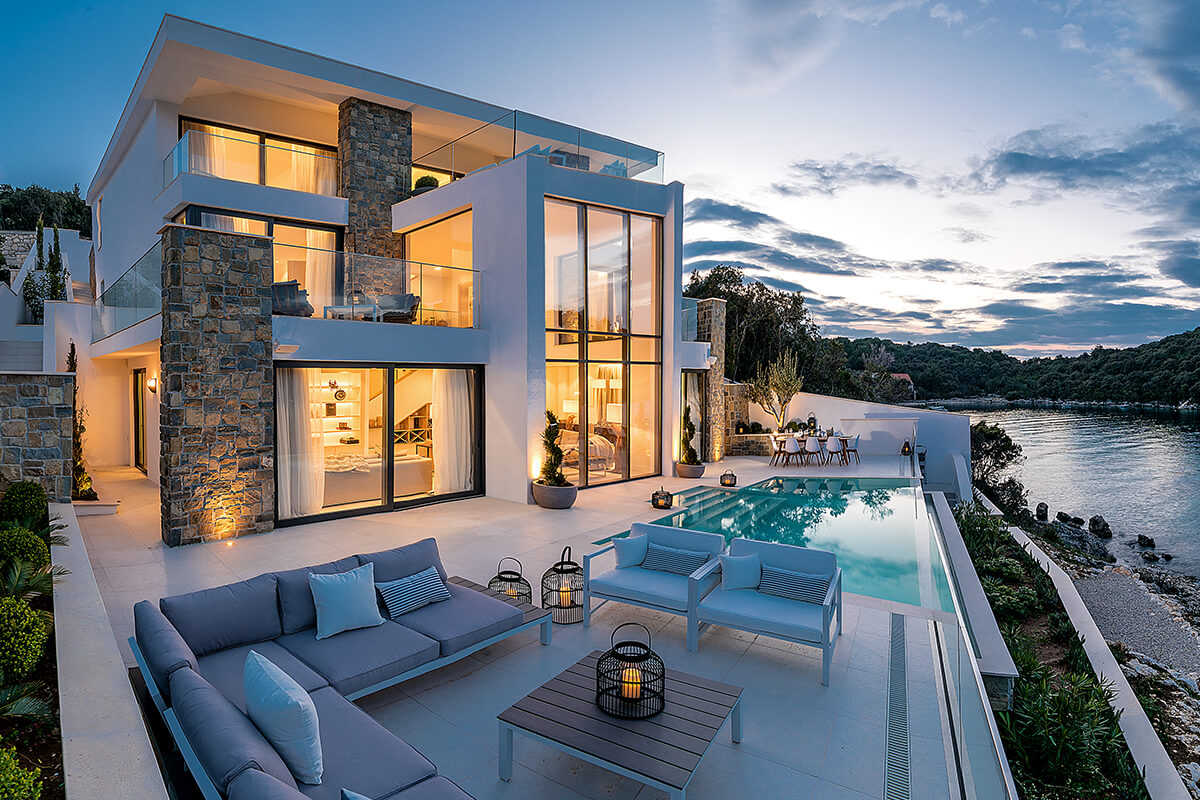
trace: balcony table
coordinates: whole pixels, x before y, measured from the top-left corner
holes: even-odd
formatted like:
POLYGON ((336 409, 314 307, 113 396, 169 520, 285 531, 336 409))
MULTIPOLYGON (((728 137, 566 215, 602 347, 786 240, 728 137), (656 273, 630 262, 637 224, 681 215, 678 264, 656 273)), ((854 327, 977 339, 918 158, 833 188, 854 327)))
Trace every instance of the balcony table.
POLYGON ((324 318, 329 319, 353 319, 360 314, 364 320, 368 318, 372 321, 377 322, 381 320, 381 311, 378 305, 372 304, 355 304, 351 305, 340 305, 326 306, 324 310, 324 318))

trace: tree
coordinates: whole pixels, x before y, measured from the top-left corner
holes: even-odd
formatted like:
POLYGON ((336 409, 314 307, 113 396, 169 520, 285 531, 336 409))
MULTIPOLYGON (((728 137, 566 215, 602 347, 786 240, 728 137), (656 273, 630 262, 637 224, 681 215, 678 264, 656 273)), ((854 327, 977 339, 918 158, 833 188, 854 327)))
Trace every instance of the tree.
POLYGON ((6 258, 3 249, 6 240, 4 236, 0 234, 0 283, 11 284, 11 273, 8 267, 6 258))
POLYGON ((97 496, 86 468, 83 456, 83 437, 86 430, 84 419, 87 413, 85 406, 78 400, 78 391, 77 354, 74 342, 69 345, 66 367, 67 371, 76 375, 72 392, 73 418, 73 481, 72 498, 78 500, 96 500, 97 496))
POLYGON ((1004 474, 1024 460, 1021 448, 1000 426, 989 424, 985 419, 973 424, 970 429, 972 482, 1005 512, 1014 513, 1026 505, 1027 492, 1022 483, 1015 477, 1004 474))
POLYGON ((765 367, 760 364, 754 379, 747 384, 747 398, 757 404, 770 414, 776 421, 778 430, 785 425, 788 405, 795 395, 800 392, 804 384, 804 377, 800 374, 797 358, 793 352, 785 352, 765 367))
POLYGON ((685 465, 698 465, 702 463, 696 450, 692 443, 696 435, 696 427, 691 418, 690 406, 685 404, 681 428, 681 438, 680 442, 681 448, 679 463, 685 465))
POLYGON ((44 271, 30 270, 26 275, 22 285, 22 297, 29 314, 30 321, 36 324, 41 324, 43 320, 44 308, 44 301, 46 297, 46 283, 44 271))
POLYGON ((62 301, 67 301, 66 287, 69 280, 69 274, 63 264, 58 227, 54 225, 53 234, 53 243, 46 266, 46 299, 62 301))
POLYGON ((570 485, 561 469, 564 454, 558 443, 560 432, 558 420, 552 411, 547 410, 546 414, 547 424, 542 436, 543 448, 545 452, 541 469, 539 481, 545 486, 564 487, 570 485))
POLYGON ((21 188, 0 184, 0 229, 29 231, 33 229, 38 219, 42 218, 49 224, 65 229, 79 231, 82 236, 91 237, 92 219, 90 208, 81 197, 78 184, 70 191, 54 191, 37 185, 21 188))

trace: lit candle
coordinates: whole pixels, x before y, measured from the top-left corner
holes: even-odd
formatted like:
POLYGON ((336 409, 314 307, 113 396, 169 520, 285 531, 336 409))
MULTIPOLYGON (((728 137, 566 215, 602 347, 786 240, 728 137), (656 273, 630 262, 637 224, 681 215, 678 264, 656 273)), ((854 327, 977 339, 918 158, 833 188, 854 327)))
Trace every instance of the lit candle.
POLYGON ((566 581, 563 581, 560 586, 559 595, 560 593, 559 605, 564 608, 572 606, 572 594, 569 585, 566 581))
POLYGON ((621 682, 621 689, 622 697, 627 700, 639 700, 641 695, 642 681, 641 671, 635 667, 627 667, 622 671, 621 682))
POLYGON ((510 586, 506 589, 506 593, 508 596, 515 597, 517 596, 517 590, 515 586, 510 586))

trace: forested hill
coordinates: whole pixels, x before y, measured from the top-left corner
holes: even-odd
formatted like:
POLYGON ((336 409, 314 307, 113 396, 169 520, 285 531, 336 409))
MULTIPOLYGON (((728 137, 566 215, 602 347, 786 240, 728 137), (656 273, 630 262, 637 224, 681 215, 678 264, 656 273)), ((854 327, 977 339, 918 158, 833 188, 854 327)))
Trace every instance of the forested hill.
POLYGON ((893 372, 910 374, 921 399, 999 395, 1014 399, 1048 398, 1061 400, 1181 403, 1185 401, 1200 402, 1200 327, 1196 329, 1129 349, 1094 348, 1091 352, 1073 357, 1036 358, 1022 361, 1001 352, 930 343, 900 344, 875 338, 839 340, 845 349, 849 369, 862 369, 873 348, 883 347, 894 357, 893 372))

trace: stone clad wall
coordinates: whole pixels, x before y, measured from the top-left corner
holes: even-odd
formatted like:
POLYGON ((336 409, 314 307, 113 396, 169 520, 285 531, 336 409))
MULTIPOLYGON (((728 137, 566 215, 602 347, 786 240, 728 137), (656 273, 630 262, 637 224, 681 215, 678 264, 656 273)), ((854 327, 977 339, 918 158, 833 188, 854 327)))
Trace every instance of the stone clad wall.
POLYGON ((162 242, 163 311, 161 344, 160 477, 163 541, 171 546, 268 531, 273 528, 275 493, 273 462, 275 441, 272 336, 272 243, 270 238, 170 225, 164 228, 162 242))
POLYGON ((72 397, 74 386, 74 375, 63 373, 0 373, 0 485, 23 480, 35 481, 41 484, 51 502, 69 503, 71 499, 73 451, 72 397))
POLYGON ((725 457, 726 423, 726 410, 724 384, 725 356, 726 302, 721 297, 698 300, 697 317, 697 340, 709 342, 711 355, 716 357, 716 361, 708 370, 706 407, 704 417, 704 433, 703 440, 707 446, 701 458, 705 461, 720 461, 725 457))
MULTIPOLYGON (((0 249, 3 253, 7 263, 7 267, 15 273, 22 265, 27 256, 36 243, 36 231, 0 231, 0 236, 4 236, 4 242, 0 249)), ((47 237, 45 245, 47 252, 52 241, 52 231, 47 237)))
POLYGON ((338 116, 339 195, 349 200, 349 213, 344 245, 347 252, 399 258, 399 238, 392 234, 391 206, 408 196, 411 184, 412 136, 411 113, 356 98, 348 98, 339 105, 338 116))

